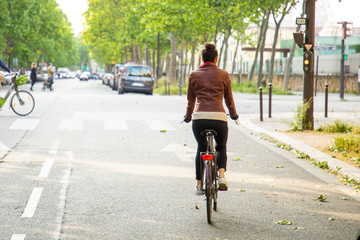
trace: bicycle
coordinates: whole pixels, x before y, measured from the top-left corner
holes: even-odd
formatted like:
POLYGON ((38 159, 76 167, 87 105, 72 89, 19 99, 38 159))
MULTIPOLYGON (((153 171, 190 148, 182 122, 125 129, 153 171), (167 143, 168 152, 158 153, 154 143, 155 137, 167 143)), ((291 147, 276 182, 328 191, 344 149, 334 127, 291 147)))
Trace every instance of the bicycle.
POLYGON ((41 90, 44 91, 47 89, 49 89, 51 92, 50 86, 51 82, 48 80, 44 80, 43 86, 42 86, 41 90))
POLYGON ((0 98, 0 110, 5 104, 5 103, 11 94, 14 89, 16 93, 12 95, 10 102, 10 106, 15 113, 20 116, 25 116, 31 113, 33 110, 35 106, 35 101, 33 96, 28 92, 24 90, 19 90, 18 87, 26 83, 27 81, 27 75, 23 75, 19 76, 16 73, 11 79, 11 84, 9 89, 4 98, 0 98))
POLYGON ((203 161, 202 168, 202 173, 201 186, 203 187, 206 199, 207 216, 207 220, 210 225, 212 221, 212 214, 212 210, 217 211, 217 207, 218 189, 218 184, 219 174, 217 166, 216 157, 215 143, 215 139, 214 139, 217 134, 215 130, 210 129, 206 129, 201 132, 202 136, 206 137, 207 147, 206 152, 201 152, 200 155, 203 161))

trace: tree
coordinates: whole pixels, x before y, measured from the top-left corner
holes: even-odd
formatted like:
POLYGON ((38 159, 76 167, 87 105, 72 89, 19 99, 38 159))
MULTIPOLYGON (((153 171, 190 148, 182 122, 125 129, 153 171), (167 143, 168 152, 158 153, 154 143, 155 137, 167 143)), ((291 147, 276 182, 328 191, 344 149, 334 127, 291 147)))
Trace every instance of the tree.
MULTIPOLYGON (((288 85, 290 74, 290 70, 292 63, 292 62, 296 47, 296 43, 294 41, 291 50, 289 56, 286 62, 284 73, 284 77, 282 89, 284 90, 288 90, 288 85)), ((298 25, 296 29, 296 32, 299 32, 301 27, 301 25, 298 25)), ((304 17, 305 13, 303 12, 302 11, 301 17, 304 17)), ((304 9, 304 6, 305 2, 304 0, 302 9, 304 9)))
POLYGON ((296 4, 297 2, 293 0, 294 1, 289 0, 285 0, 285 4, 284 2, 280 7, 280 9, 273 9, 272 12, 275 24, 275 30, 273 43, 270 61, 269 72, 269 83, 272 83, 274 70, 274 66, 276 49, 278 38, 280 26, 284 18, 296 4), (280 12, 280 18, 278 21, 277 17, 280 12))

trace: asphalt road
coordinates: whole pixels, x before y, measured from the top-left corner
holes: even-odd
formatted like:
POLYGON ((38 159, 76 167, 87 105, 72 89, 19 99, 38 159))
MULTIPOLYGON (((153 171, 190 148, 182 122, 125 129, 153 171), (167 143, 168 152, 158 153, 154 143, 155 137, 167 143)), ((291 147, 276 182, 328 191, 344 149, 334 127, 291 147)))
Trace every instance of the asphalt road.
MULTIPOLYGON (((0 203, 0 239, 25 240, 59 239, 63 240, 116 239, 229 239, 355 239, 360 229, 360 203, 349 196, 335 177, 276 147, 241 127, 233 127, 234 122, 229 122, 228 167, 227 176, 230 191, 220 192, 218 211, 213 214, 213 225, 207 225, 204 197, 193 195, 194 177, 194 156, 196 147, 190 124, 180 123, 185 110, 186 98, 177 96, 170 97, 135 94, 119 95, 99 81, 80 82, 76 80, 59 80, 54 83, 55 92, 40 92, 40 85, 36 85, 34 93, 36 104, 34 112, 26 117, 18 117, 10 109, 4 108, 0 113, 0 203), (276 222, 283 220, 291 221, 293 225, 281 225, 276 222), (315 200, 322 194, 327 201, 315 200)), ((239 113, 256 114, 258 110, 257 95, 234 94, 239 113)), ((275 111, 283 112, 292 111, 301 100, 301 96, 274 97, 275 111)))

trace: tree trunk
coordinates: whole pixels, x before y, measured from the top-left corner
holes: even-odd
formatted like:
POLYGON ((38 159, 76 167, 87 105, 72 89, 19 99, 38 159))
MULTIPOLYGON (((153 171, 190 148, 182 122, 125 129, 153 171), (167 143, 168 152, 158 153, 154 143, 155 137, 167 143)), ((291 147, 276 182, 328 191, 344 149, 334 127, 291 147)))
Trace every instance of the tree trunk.
POLYGON ((149 52, 148 45, 146 42, 145 47, 145 52, 144 56, 145 54, 145 59, 146 65, 150 65, 149 52))
POLYGON ((184 81, 184 87, 186 87, 186 77, 188 73, 187 70, 188 69, 187 66, 189 64, 188 61, 188 41, 186 41, 185 48, 184 64, 184 71, 183 75, 184 79, 183 77, 184 81))
MULTIPOLYGON (((288 90, 288 86, 290 74, 290 70, 292 63, 292 62, 296 47, 296 43, 294 41, 291 49, 289 57, 288 58, 286 62, 284 73, 284 76, 282 89, 284 90, 288 90)), ((297 25, 296 30, 296 32, 299 32, 301 28, 301 25, 297 25)), ((304 11, 301 15, 301 18, 304 17, 304 11)), ((303 10, 304 8, 305 0, 303 3, 303 10)))
POLYGON ((191 61, 189 65, 189 71, 188 71, 189 73, 193 70, 195 69, 195 52, 197 45, 198 40, 195 40, 192 44, 191 60, 191 61))
POLYGON ((141 64, 143 63, 142 52, 142 47, 139 45, 136 46, 137 54, 137 59, 138 61, 137 62, 141 64))
POLYGON ((265 25, 266 19, 266 15, 264 14, 263 19, 260 28, 260 30, 257 45, 257 46, 253 63, 251 67, 251 69, 248 75, 248 81, 252 81, 253 79, 253 77, 257 63, 257 61, 259 53, 263 31, 263 29, 265 25))
MULTIPOLYGON (((236 43, 236 47, 233 60, 232 66, 231 79, 231 83, 233 80, 233 76, 235 71, 236 63, 236 59, 239 45, 240 39, 241 38, 238 38, 236 43)), ((240 75, 240 70, 239 73, 240 75)))
POLYGON ((275 29, 274 39, 273 42, 271 56, 270 60, 269 73, 269 83, 272 83, 274 71, 274 66, 275 58, 276 48, 278 36, 280 24, 276 24, 275 29))
POLYGON ((272 83, 274 71, 274 64, 276 51, 276 47, 278 38, 279 30, 282 22, 284 18, 288 13, 292 7, 294 5, 290 5, 289 9, 287 9, 287 6, 289 2, 289 0, 287 0, 285 6, 284 5, 284 10, 282 13, 282 15, 279 21, 277 21, 273 11, 273 16, 275 24, 276 24, 275 29, 274 39, 272 49, 270 64, 269 71, 269 83, 272 83))
POLYGON ((218 67, 220 67, 221 59, 222 59, 223 51, 225 44, 225 40, 226 42, 225 37, 225 32, 223 35, 223 40, 219 54, 218 59, 218 67))
POLYGON ((127 63, 128 61, 127 48, 128 47, 124 47, 124 59, 125 61, 123 62, 127 63))
POLYGON ((259 69, 258 75, 257 86, 258 87, 260 87, 263 76, 262 70, 263 66, 264 56, 264 50, 266 38, 266 35, 268 24, 269 19, 270 11, 269 11, 265 13, 266 17, 265 25, 263 30, 262 39, 259 51, 260 51, 259 69))
MULTIPOLYGON (((156 52, 155 47, 152 52, 152 62, 153 74, 154 76, 156 71, 155 70, 156 66, 155 62, 156 52)), ((156 84, 158 84, 158 80, 159 76, 156 76, 156 84)), ((158 87, 158 86, 159 85, 155 86, 158 87)))
POLYGON ((228 33, 225 39, 226 40, 225 43, 224 57, 223 62, 223 69, 226 70, 227 65, 227 61, 228 45, 228 39, 230 38, 231 34, 231 28, 230 30, 229 28, 228 33))
POLYGON ((182 94, 183 80, 183 67, 184 51, 184 37, 183 32, 182 30, 181 37, 181 46, 180 61, 179 78, 179 96, 183 95, 182 94))
POLYGON ((170 64, 169 75, 169 79, 171 83, 175 83, 176 81, 176 49, 176 37, 174 33, 171 33, 171 55, 170 64))

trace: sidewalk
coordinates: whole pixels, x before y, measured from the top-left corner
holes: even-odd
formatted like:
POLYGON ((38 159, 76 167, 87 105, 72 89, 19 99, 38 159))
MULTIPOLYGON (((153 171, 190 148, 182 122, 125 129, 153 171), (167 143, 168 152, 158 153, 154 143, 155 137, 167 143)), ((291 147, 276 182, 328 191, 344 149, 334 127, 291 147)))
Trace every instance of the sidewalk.
MULTIPOLYGON (((319 144, 319 142, 308 142, 309 140, 304 138, 300 140, 298 140, 280 131, 284 131, 291 129, 287 123, 288 121, 294 121, 295 113, 273 113, 271 118, 264 114, 262 122, 259 115, 242 115, 240 118, 240 124, 255 133, 269 136, 279 142, 290 146, 297 151, 308 154, 313 159, 318 162, 322 162, 326 161, 330 170, 337 171, 339 175, 353 179, 360 183, 360 169, 334 158, 327 154, 313 147, 314 144, 319 144)), ((328 118, 324 118, 324 113, 318 114, 314 113, 314 121, 315 129, 326 123, 333 122, 338 119, 344 121, 355 121, 360 119, 360 113, 341 112, 335 113, 328 113, 328 118)), ((325 142, 321 148, 322 149, 328 146, 325 142)))

